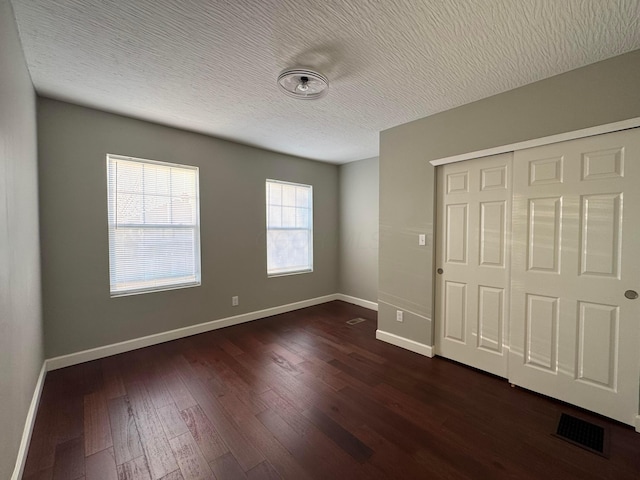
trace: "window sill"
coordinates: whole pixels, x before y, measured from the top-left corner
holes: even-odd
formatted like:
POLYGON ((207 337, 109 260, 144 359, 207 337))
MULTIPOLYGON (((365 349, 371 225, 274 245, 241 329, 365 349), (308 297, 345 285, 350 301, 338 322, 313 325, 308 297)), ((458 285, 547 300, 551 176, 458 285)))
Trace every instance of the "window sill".
POLYGON ((303 270, 288 272, 268 274, 267 275, 268 278, 273 278, 286 276, 297 275, 305 274, 309 273, 313 273, 313 269, 306 269, 304 270, 303 270))
POLYGON ((119 292, 110 292, 110 298, 114 298, 152 293, 168 291, 201 286, 201 282, 193 282, 193 283, 174 285, 170 285, 159 287, 149 288, 143 289, 131 290, 119 292))

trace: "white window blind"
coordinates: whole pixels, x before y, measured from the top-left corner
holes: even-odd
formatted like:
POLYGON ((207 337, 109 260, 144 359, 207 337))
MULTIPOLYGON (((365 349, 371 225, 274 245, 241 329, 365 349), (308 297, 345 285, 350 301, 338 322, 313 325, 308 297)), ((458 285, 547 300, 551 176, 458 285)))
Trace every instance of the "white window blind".
POLYGON ((267 230, 267 273, 271 276, 287 274, 309 272, 313 271, 313 229, 312 186, 272 180, 266 180, 267 230))
POLYGON ((198 168, 107 154, 110 286, 111 296, 201 285, 198 168))

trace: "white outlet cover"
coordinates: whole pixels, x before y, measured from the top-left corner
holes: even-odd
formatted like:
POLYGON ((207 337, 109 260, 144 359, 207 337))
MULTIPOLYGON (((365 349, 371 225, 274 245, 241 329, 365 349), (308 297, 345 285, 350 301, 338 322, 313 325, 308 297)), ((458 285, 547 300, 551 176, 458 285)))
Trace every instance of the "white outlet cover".
POLYGON ((419 234, 419 245, 421 246, 425 246, 426 244, 426 234, 419 234))
POLYGON ((399 322, 403 322, 403 311, 398 310, 396 314, 396 320, 399 322))

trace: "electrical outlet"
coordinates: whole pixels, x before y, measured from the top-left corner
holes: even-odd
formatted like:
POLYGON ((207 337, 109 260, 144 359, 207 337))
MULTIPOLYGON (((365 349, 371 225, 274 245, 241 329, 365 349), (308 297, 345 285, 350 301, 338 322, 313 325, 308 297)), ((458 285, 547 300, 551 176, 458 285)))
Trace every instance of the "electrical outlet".
POLYGON ((419 234, 419 246, 425 246, 426 244, 426 234, 419 234))
POLYGON ((397 310, 396 315, 396 320, 399 322, 403 322, 403 311, 399 310, 397 310))
POLYGON ((239 304, 239 297, 237 296, 232 296, 232 306, 238 306, 239 304))

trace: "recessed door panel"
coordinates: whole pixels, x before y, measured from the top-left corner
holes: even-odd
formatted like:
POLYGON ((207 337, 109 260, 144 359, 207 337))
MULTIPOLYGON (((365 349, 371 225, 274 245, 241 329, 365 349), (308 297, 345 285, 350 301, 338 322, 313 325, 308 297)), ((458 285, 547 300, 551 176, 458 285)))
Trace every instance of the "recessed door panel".
POLYGON ((462 283, 452 282, 446 282, 445 287, 445 310, 444 314, 445 324, 445 337, 448 339, 463 342, 465 341, 465 329, 467 304, 466 285, 462 283))
POLYGON ((462 172, 452 173, 447 175, 447 194, 464 193, 468 192, 468 172, 464 171, 462 172))
POLYGON ((528 270, 546 272, 559 273, 560 267, 560 254, 561 212, 562 197, 553 197, 551 198, 535 198, 529 200, 528 217, 528 226, 529 230, 528 241, 528 270))
POLYGON ((504 289, 480 285, 478 295, 479 299, 478 306, 478 347, 490 351, 498 353, 502 353, 503 344, 504 300, 504 289))
POLYGON ((483 191, 499 189, 507 189, 507 165, 500 165, 502 166, 481 169, 481 183, 480 190, 483 191))
POLYGON ((619 358, 618 343, 619 345, 618 332, 619 309, 617 306, 596 304, 588 302, 579 302, 578 317, 578 353, 577 378, 582 381, 610 389, 615 391, 617 380, 617 365, 619 358))
POLYGON ((619 273, 621 226, 620 222, 622 215, 621 207, 622 203, 622 194, 598 194, 582 196, 581 201, 582 205, 580 218, 582 243, 581 247, 581 275, 595 275, 617 278, 619 273))
POLYGON ((500 267, 504 268, 505 264, 505 251, 506 247, 505 240, 505 219, 506 201, 498 201, 496 202, 484 202, 480 204, 480 265, 487 266, 500 267))
POLYGON ((446 259, 447 263, 467 263, 467 249, 468 239, 467 220, 468 204, 455 204, 447 206, 447 230, 446 259))
POLYGON ((555 372, 557 368, 556 358, 557 344, 558 298, 527 294, 526 327, 527 334, 525 358, 527 364, 535 367, 542 368, 551 372, 555 372))
POLYGON ((606 150, 586 153, 582 155, 582 180, 595 180, 609 178, 622 177, 624 169, 624 148, 614 148, 606 150))
POLYGON ((529 185, 534 186, 563 183, 563 158, 561 155, 560 157, 556 157, 532 160, 529 163, 529 185))

